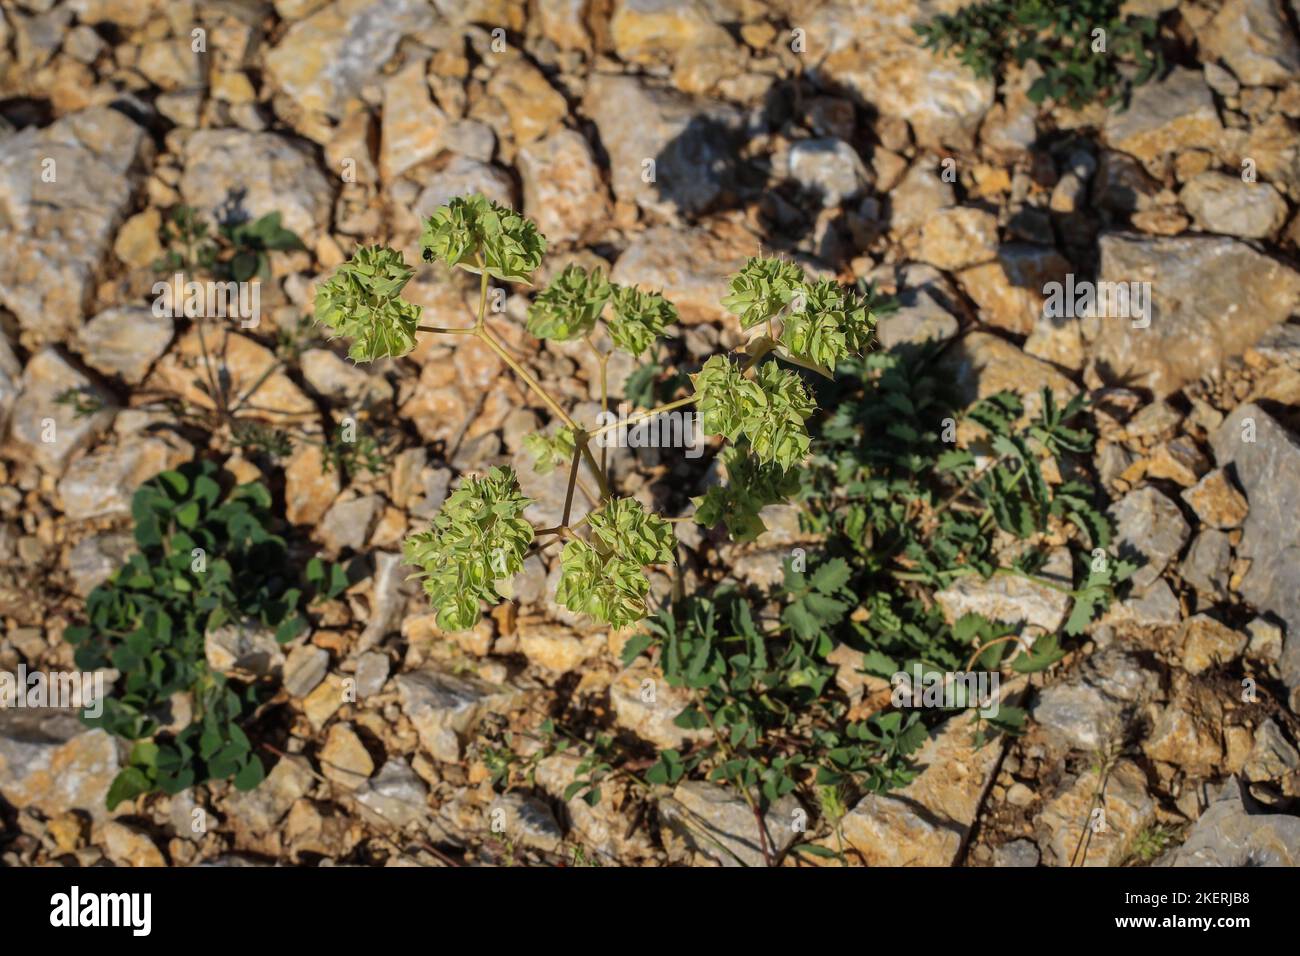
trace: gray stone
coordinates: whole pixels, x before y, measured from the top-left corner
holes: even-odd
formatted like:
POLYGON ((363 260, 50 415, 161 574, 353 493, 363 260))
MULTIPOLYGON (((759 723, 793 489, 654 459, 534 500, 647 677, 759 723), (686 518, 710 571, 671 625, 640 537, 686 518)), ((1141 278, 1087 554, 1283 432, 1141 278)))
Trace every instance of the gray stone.
POLYGON ((287 757, 280 759, 268 773, 265 780, 254 790, 245 792, 232 791, 227 800, 227 810, 236 817, 245 832, 259 835, 273 832, 295 802, 310 792, 314 781, 309 767, 303 757, 287 757))
POLYGON ((129 384, 140 384, 155 360, 165 352, 174 335, 174 323, 170 316, 155 316, 150 308, 126 306, 107 310, 94 317, 78 332, 77 347, 88 365, 107 375, 118 375, 129 384))
POLYGON ((304 698, 322 682, 328 670, 330 657, 328 651, 311 644, 302 644, 290 651, 283 668, 283 686, 290 695, 296 698, 304 698))
POLYGON ((358 802, 394 826, 403 828, 419 821, 428 815, 428 789, 424 782, 418 777, 404 758, 393 757, 386 761, 377 774, 354 791, 353 795, 358 802))
POLYGON ((1030 710, 1031 716, 1054 746, 1091 753, 1109 741, 1122 739, 1124 729, 1135 719, 1142 704, 1153 696, 1159 685, 1158 675, 1146 668, 1138 657, 1118 647, 1108 647, 1094 653, 1070 679, 1039 690, 1030 710))
POLYGON ((1275 780, 1300 769, 1300 752, 1286 737, 1273 718, 1267 718, 1256 731, 1253 749, 1243 768, 1246 778, 1252 782, 1275 780))
POLYGON ((1177 625, 1181 619, 1181 605, 1167 582, 1162 577, 1142 592, 1131 597, 1116 608, 1115 615, 1117 619, 1130 621, 1140 626, 1168 626, 1177 625))
POLYGON ((1099 239, 1101 282, 1150 282, 1149 327, 1141 327, 1146 319, 1117 317, 1084 318, 1083 325, 1090 352, 1104 379, 1124 380, 1129 387, 1150 388, 1159 398, 1218 369, 1230 357, 1240 355, 1275 325, 1288 319, 1300 294, 1300 273, 1233 238, 1198 236, 1150 239, 1109 233, 1099 239))
POLYGON ((1155 865, 1181 867, 1191 866, 1250 867, 1300 866, 1300 817, 1264 813, 1247 792, 1245 784, 1235 777, 1225 783, 1210 805, 1190 830, 1184 843, 1161 858, 1155 865))
POLYGON ((14 404, 10 420, 10 438, 25 454, 44 469, 57 474, 73 453, 91 442, 109 426, 114 415, 112 395, 98 386, 74 367, 55 348, 47 348, 32 356, 23 372, 20 394, 14 404), (101 410, 79 417, 72 405, 59 403, 56 399, 68 393, 76 393, 78 400, 88 405, 99 405, 101 410))
POLYGON ((894 234, 901 235, 920 227, 932 214, 955 203, 956 197, 952 185, 940 178, 939 158, 928 154, 912 165, 907 173, 894 189, 889 192, 890 226, 894 234))
POLYGON ((224 219, 233 208, 239 216, 255 219, 273 212, 280 212, 283 226, 299 235, 308 245, 329 226, 333 209, 333 188, 307 145, 285 134, 228 129, 195 131, 185 142, 184 167, 179 189, 185 201, 206 216, 224 219))
POLYGON ((391 401, 393 397, 393 388, 381 374, 346 361, 327 349, 308 349, 300 357, 300 366, 305 380, 319 394, 334 401, 355 403, 363 406, 373 402, 391 401))
POLYGON ((994 867, 1037 867, 1040 860, 1040 852, 1037 846, 1030 840, 1021 838, 1001 845, 994 850, 993 863, 994 867))
POLYGON ((1108 144, 1135 157, 1156 177, 1163 175, 1169 155, 1184 149, 1198 148, 1214 151, 1222 145, 1223 131, 1211 93, 1199 71, 1176 67, 1159 80, 1136 87, 1127 103, 1110 107, 1103 130, 1108 144))
POLYGON ((276 640, 274 631, 252 619, 239 623, 229 623, 205 633, 205 656, 209 667, 218 673, 229 674, 239 671, 259 677, 281 673, 285 660, 281 646, 276 640))
POLYGON ((1231 548, 1228 535, 1221 530, 1208 529, 1195 536, 1180 569, 1183 579, 1199 591, 1216 599, 1226 598, 1228 589, 1228 577, 1231 559, 1231 548))
POLYGON ((895 311, 879 317, 876 329, 876 337, 883 348, 892 349, 904 345, 918 345, 927 341, 943 342, 955 337, 959 330, 957 319, 927 290, 921 289, 899 294, 900 307, 895 311))
POLYGON ((359 640, 357 650, 364 651, 373 647, 389 634, 399 629, 401 617, 405 607, 407 595, 414 592, 417 586, 413 580, 408 580, 409 570, 402 565, 402 557, 399 553, 379 551, 375 553, 375 571, 371 580, 371 603, 369 620, 359 640))
POLYGON ((609 158, 610 177, 615 197, 667 215, 701 213, 717 199, 733 180, 737 136, 742 122, 741 113, 727 103, 690 97, 674 90, 654 86, 635 76, 596 74, 590 78, 582 109, 597 125, 601 143, 609 158), (648 160, 653 162, 653 177, 649 176, 648 160))
POLYGON ((325 546, 336 553, 348 548, 358 552, 363 549, 383 505, 380 496, 372 494, 349 499, 336 501, 325 514, 317 528, 317 534, 325 546))
POLYGON ((849 144, 839 139, 827 137, 796 142, 788 151, 787 174, 806 192, 816 197, 823 207, 834 207, 870 188, 874 178, 857 153, 849 144))
POLYGON ((1265 411, 1252 403, 1238 407, 1225 421, 1212 440, 1215 457, 1220 466, 1230 465, 1250 505, 1237 555, 1252 562, 1240 585, 1240 593, 1255 608, 1275 614, 1286 624, 1287 634, 1278 669, 1290 692, 1292 711, 1300 711, 1300 616, 1300 544, 1294 534, 1280 533, 1280 529, 1295 528, 1295 516, 1300 513, 1300 442, 1265 411))
POLYGON ((118 111, 99 107, 65 116, 43 129, 34 126, 0 139, 0 302, 17 316, 19 324, 45 341, 57 340, 80 325, 118 227, 129 206, 138 178, 136 164, 148 146, 146 132, 118 111))
POLYGON ((1239 175, 1232 175, 1215 170, 1208 170, 1191 179, 1180 192, 1180 200, 1199 230, 1252 239, 1272 237, 1287 219, 1287 202, 1271 184, 1262 181, 1244 182, 1239 175))
POLYGON ((68 567, 77 595, 84 597, 96 586, 109 578, 135 549, 134 537, 126 532, 115 532, 84 538, 68 554, 68 567))
MULTIPOLYGON (((934 595, 950 624, 967 614, 978 614, 990 620, 1013 624, 1019 623, 1053 634, 1064 621, 1070 605, 1069 595, 1062 591, 1015 575, 995 576, 986 581, 978 575, 969 575, 959 578, 949 587, 934 595)), ((1067 588, 1072 586, 1073 572, 1069 549, 1059 547, 1050 554, 1045 565, 1037 574, 1067 588)))
POLYGON ((563 841, 563 834, 548 804, 536 796, 524 794, 516 790, 505 793, 493 801, 488 810, 489 829, 519 844, 548 852, 558 852, 563 841))
POLYGON ((266 68, 273 81, 305 111, 341 118, 345 105, 371 81, 393 54, 402 36, 435 26, 434 8, 422 0, 337 0, 292 25, 265 57, 266 68))
POLYGON ((193 457, 193 447, 177 435, 160 432, 156 435, 125 440, 115 447, 102 448, 73 462, 57 485, 57 491, 65 516, 72 521, 129 513, 134 493, 143 482, 193 457))
POLYGON ((685 689, 670 687, 660 672, 644 661, 637 661, 615 678, 608 690, 617 725, 662 749, 680 748, 687 742, 708 739, 712 734, 706 730, 689 730, 675 725, 674 720, 690 703, 690 695, 685 689))
MULTIPOLYGON (((660 817, 696 851, 705 854, 724 866, 763 866, 762 838, 754 812, 744 799, 731 790, 704 781, 684 781, 675 788, 671 798, 660 802, 660 817)), ((799 803, 792 795, 786 795, 770 807, 764 816, 763 825, 770 854, 777 859, 798 837, 800 832, 797 826, 799 803)))
POLYGON ((806 30, 810 47, 817 52, 810 68, 821 84, 846 88, 883 117, 906 120, 920 146, 971 147, 983 116, 993 104, 995 89, 991 79, 977 77, 956 58, 926 49, 913 27, 919 12, 908 4, 861 4, 844 2, 825 4, 802 13, 797 26, 806 30))
POLYGON ((1281 0, 1226 0, 1214 18, 1198 31, 1198 38, 1205 58, 1221 59, 1246 86, 1283 85, 1300 73, 1300 47, 1281 10, 1281 0))
POLYGON ((387 682, 390 670, 390 661, 386 654, 376 651, 369 651, 360 655, 357 661, 355 675, 358 700, 380 693, 387 682))
POLYGON ((412 209, 413 214, 421 219, 430 216, 441 206, 446 204, 454 197, 475 193, 480 193, 497 202, 514 208, 517 204, 514 194, 514 185, 508 174, 498 166, 462 156, 455 156, 437 172, 427 175, 427 184, 420 193, 412 209))
POLYGON ((33 807, 50 817, 72 810, 83 811, 98 820, 108 816, 105 800, 109 786, 120 769, 120 758, 115 739, 101 729, 85 731, 76 717, 41 718, 15 711, 0 712, 0 794, 15 808, 33 807))
POLYGON ((10 414, 21 387, 22 367, 4 335, 0 333, 0 442, 4 438, 10 414))
POLYGON ((1131 579, 1134 587, 1140 590, 1150 587, 1169 563, 1177 556, 1188 539, 1190 530, 1177 505, 1165 495, 1152 487, 1144 487, 1131 492, 1111 507, 1110 512, 1115 522, 1116 539, 1119 555, 1142 563, 1131 579))
POLYGON ((459 761, 466 737, 481 717, 488 713, 504 713, 517 698, 516 692, 509 688, 491 684, 478 678, 458 676, 431 669, 425 669, 399 675, 395 679, 402 710, 415 727, 423 747, 436 759, 453 763, 459 761))

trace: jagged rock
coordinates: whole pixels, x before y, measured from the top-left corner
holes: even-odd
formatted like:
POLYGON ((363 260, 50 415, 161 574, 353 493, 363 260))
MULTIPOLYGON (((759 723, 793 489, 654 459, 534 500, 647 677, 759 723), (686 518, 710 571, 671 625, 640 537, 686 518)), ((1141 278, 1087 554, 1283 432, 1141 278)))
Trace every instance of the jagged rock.
POLYGON ((1279 0, 1227 0, 1212 19, 1197 34, 1205 59, 1222 60, 1241 82, 1247 86, 1282 85, 1293 79, 1300 70, 1300 48, 1280 9, 1279 0))
MULTIPOLYGON (((951 866, 963 848, 1002 756, 1002 746, 996 742, 977 747, 969 719, 952 718, 931 733, 926 743, 914 757, 920 772, 905 788, 865 796, 840 822, 847 855, 857 855, 866 866, 951 866)), ((1001 702, 1014 703, 1027 684, 1022 677, 999 688, 1001 702)), ((835 850, 837 842, 833 836, 822 845, 835 850)))
POLYGON ((1041 835, 1038 841, 1045 854, 1045 862, 1058 866, 1116 866, 1126 858, 1134 840, 1154 819, 1155 807, 1147 792, 1146 779, 1141 769, 1132 760, 1118 760, 1106 778, 1100 804, 1094 810, 1094 803, 1100 781, 1094 769, 1066 781, 1056 795, 1046 803, 1036 822, 1041 835), (1091 836, 1086 835, 1085 828, 1092 828, 1091 836))
POLYGON ((292 524, 313 525, 319 522, 339 493, 340 484, 337 470, 325 467, 324 458, 320 445, 311 443, 296 443, 285 469, 285 499, 287 520, 292 524))
POLYGON ((1088 658, 1076 675, 1038 691, 1030 710, 1031 716, 1053 746, 1092 753, 1109 741, 1122 738, 1125 727, 1135 718, 1140 707, 1158 688, 1158 675, 1145 668, 1138 657, 1119 647, 1106 647, 1088 658))
POLYGON ((108 821, 96 830, 95 835, 96 843, 104 847, 105 855, 118 866, 144 867, 160 867, 166 865, 166 861, 156 845, 142 828, 117 821, 108 821))
POLYGON ((520 57, 511 59, 495 68, 487 87, 488 94, 499 102, 507 115, 516 145, 521 146, 539 139, 559 127, 568 112, 568 106, 563 96, 551 86, 544 75, 526 59, 520 57))
POLYGON ((245 792, 232 791, 227 798, 227 808, 238 828, 243 832, 259 837, 275 830, 278 823, 288 812, 295 802, 307 794, 314 782, 309 768, 302 757, 289 757, 280 759, 268 773, 265 780, 254 790, 245 792))
POLYGON ((1232 238, 1196 236, 1150 239, 1111 233, 1100 238, 1100 281, 1117 283, 1150 282, 1149 316, 1144 318, 1111 316, 1084 320, 1085 335, 1090 341, 1090 353, 1107 378, 1124 379, 1127 386, 1149 388, 1161 397, 1211 372, 1232 356, 1240 355, 1274 325, 1287 319, 1300 292, 1300 273, 1232 238))
POLYGON ((109 578, 135 549, 135 543, 132 535, 124 532, 117 532, 88 537, 79 542, 67 555, 69 574, 73 580, 75 592, 82 597, 87 596, 92 589, 109 578))
POLYGON ((1184 623, 1176 641, 1181 649, 1183 667, 1191 674, 1200 674, 1214 666, 1231 662, 1244 651, 1248 642, 1248 637, 1203 614, 1198 614, 1184 623))
POLYGON ((307 243, 329 227, 333 206, 333 189, 306 145, 281 133, 222 129, 196 131, 186 141, 184 157, 185 164, 179 187, 184 200, 208 217, 224 217, 224 211, 233 209, 251 220, 278 211, 283 227, 298 234, 307 243))
POLYGON ((940 269, 955 271, 991 261, 997 254, 997 219, 990 212, 973 207, 957 206, 941 210, 927 217, 921 227, 917 258, 940 269))
POLYGON ((365 651, 379 643, 384 637, 400 628, 401 616, 406 604, 407 595, 418 589, 417 583, 409 578, 410 569, 404 567, 399 553, 379 551, 375 553, 375 570, 371 580, 371 598, 369 619, 357 645, 357 651, 365 651))
POLYGON ((166 351, 174 333, 174 322, 169 315, 155 316, 149 308, 127 306, 105 310, 89 321, 78 333, 77 346, 89 366, 106 375, 119 375, 127 384, 135 385, 143 380, 154 362, 166 351))
POLYGON ((300 698, 305 697, 319 685, 326 675, 329 665, 329 653, 324 649, 308 643, 304 643, 294 648, 287 657, 283 667, 283 687, 293 697, 300 698))
POLYGON ((554 799, 563 802, 571 834, 592 851, 611 860, 625 860, 629 853, 649 853, 651 846, 643 829, 639 828, 626 836, 631 820, 613 808, 611 800, 603 798, 593 806, 576 793, 567 800, 563 800, 566 789, 577 779, 581 758, 574 753, 558 753, 543 759, 537 764, 536 777, 537 785, 554 799))
POLYGON ((33 126, 0 139, 0 264, 0 303, 12 311, 21 326, 41 341, 53 341, 79 327, 117 228, 128 208, 137 182, 137 164, 148 148, 146 131, 116 110, 97 107, 63 117, 43 129, 33 126))
POLYGON ((73 453, 91 442, 108 427, 114 416, 113 397, 72 366, 57 349, 47 347, 30 358, 20 381, 20 391, 10 414, 10 441, 44 469, 57 474, 73 453), (59 397, 75 392, 76 400, 87 406, 99 405, 99 410, 79 417, 73 405, 58 402, 59 397))
POLYGON ((0 333, 0 441, 4 437, 13 405, 21 389, 22 367, 4 335, 0 333))
POLYGON ((1248 239, 1261 239, 1273 236, 1286 220, 1287 212, 1286 200, 1267 182, 1245 182, 1238 176, 1211 169, 1192 178, 1183 188, 1179 197, 1183 206, 1192 215, 1195 226, 1201 231, 1221 233, 1248 239))
MULTIPOLYGON (((671 798, 660 802, 659 813, 669 828, 695 850, 710 857, 723 866, 763 866, 762 838, 754 812, 745 800, 733 791, 702 781, 684 781, 675 788, 671 798)), ((772 805, 764 815, 763 825, 770 854, 777 859, 799 837, 799 814, 802 810, 793 795, 786 795, 772 805)))
POLYGON ((600 172, 585 138, 573 130, 561 129, 538 141, 522 147, 517 155, 517 165, 523 185, 524 213, 534 220, 549 242, 559 243, 578 239, 590 228, 605 221, 609 215, 609 203, 600 172))
POLYGON ((690 694, 685 689, 670 687, 659 671, 643 661, 637 661, 617 676, 608 689, 617 724, 662 749, 681 748, 686 742, 708 739, 710 732, 702 730, 689 730, 677 726, 673 721, 690 703, 690 694))
POLYGON ((433 7, 421 0, 336 0, 305 19, 292 24, 276 46, 268 51, 264 59, 269 76, 304 110, 340 118, 348 100, 357 95, 391 57, 403 35, 435 26, 433 7))
POLYGON ((1040 860, 1040 852, 1038 848, 1032 841, 1022 838, 1005 843, 994 850, 993 865, 997 867, 1036 867, 1040 860))
POLYGON ((1230 466, 1250 505, 1237 555, 1252 562, 1238 588, 1243 597, 1256 608, 1274 613, 1286 623, 1287 635, 1278 670, 1291 693, 1291 710, 1300 712, 1300 610, 1300 546, 1293 535, 1279 533, 1279 529, 1294 527, 1295 515, 1300 513, 1300 443, 1264 410, 1253 404, 1239 406, 1224 422, 1212 439, 1216 460, 1222 467, 1230 466))
POLYGON ((519 649, 532 663, 546 670, 556 673, 564 673, 574 670, 604 647, 604 637, 599 633, 580 638, 567 628, 552 625, 538 624, 521 629, 519 633, 519 649))
POLYGON ((447 116, 432 100, 425 74, 427 61, 415 58, 385 81, 383 89, 383 118, 380 149, 380 176, 385 181, 392 180, 412 168, 435 157, 443 149, 445 128, 448 124, 447 116))
POLYGON ((355 790, 353 795, 359 803, 401 829, 428 816, 427 798, 428 789, 403 758, 393 757, 386 761, 379 773, 355 790))
POLYGON ((50 817, 72 810, 84 811, 97 820, 109 816, 105 801, 110 784, 120 770, 119 755, 114 738, 101 729, 85 730, 75 717, 36 719, 30 715, 9 716, 17 711, 0 714, 0 795, 17 809, 33 807, 50 817))
POLYGON ((1178 696, 1162 709, 1142 743, 1143 752, 1150 759, 1175 765, 1189 776, 1198 777, 1212 776, 1218 771, 1224 760, 1225 748, 1222 724, 1222 706, 1213 695, 1201 693, 1178 696))
POLYGON ((870 188, 873 178, 857 153, 847 142, 830 137, 799 141, 789 149, 786 166, 789 177, 798 183, 803 191, 817 198, 823 207, 834 207, 870 188))
POLYGON ((1071 268, 1070 263, 1053 248, 1013 242, 999 247, 994 261, 968 268, 957 275, 962 287, 975 302, 985 323, 1021 335, 1027 335, 1033 331, 1043 313, 1044 289, 1049 282, 1062 282, 1071 268))
POLYGON ((304 379, 318 393, 337 402, 350 402, 361 405, 391 401, 394 389, 382 376, 344 360, 327 349, 310 349, 303 352, 299 359, 304 379))
MULTIPOLYGON (((1070 605, 1070 599, 1067 593, 1021 577, 1001 575, 985 580, 978 575, 968 575, 959 578, 949 587, 934 595, 950 624, 968 613, 978 614, 988 619, 1010 624, 1019 623, 1039 629, 1044 633, 1054 633, 1064 621, 1070 605)), ((1067 588, 1072 586, 1073 572, 1069 549, 1059 548, 1052 551, 1043 567, 1037 574, 1067 588)))
POLYGON ((917 20, 917 7, 905 0, 886 0, 866 6, 848 3, 825 4, 800 21, 817 56, 815 72, 822 81, 843 87, 882 116, 908 121, 920 146, 970 147, 982 119, 995 99, 992 80, 978 78, 956 58, 926 50, 912 26, 917 20))
POLYGON ((322 775, 349 790, 365 784, 374 769, 374 761, 351 726, 343 721, 331 726, 319 756, 322 775))
POLYGON ((1050 365, 1026 354, 1013 344, 989 333, 971 332, 964 336, 943 358, 943 367, 952 373, 954 383, 963 401, 969 403, 999 391, 1010 390, 1020 393, 1024 400, 1026 414, 1035 415, 1041 406, 1040 388, 1050 387, 1059 406, 1079 392, 1074 383, 1050 365))
POLYGON ((731 183, 741 116, 735 108, 721 101, 703 100, 651 85, 635 76, 596 74, 590 78, 581 109, 596 122, 601 144, 609 157, 611 183, 616 197, 671 217, 675 210, 694 215, 709 207, 731 183))
POLYGON ((358 700, 380 693, 387 682, 390 670, 390 662, 386 654, 375 651, 370 651, 360 655, 357 661, 355 675, 358 700))
POLYGON ((1183 579, 1201 592, 1219 600, 1226 598, 1231 559, 1231 548, 1227 533, 1214 529, 1207 529, 1194 538, 1180 569, 1183 579))
POLYGON ((1253 782, 1275 780, 1300 769, 1300 751, 1287 739, 1278 725, 1272 718, 1268 718, 1258 728, 1255 735, 1254 745, 1243 769, 1247 779, 1253 782))
POLYGON ((68 468, 56 488, 65 515, 70 521, 130 513, 132 496, 143 482, 192 458, 194 450, 189 443, 175 435, 160 432, 157 438, 151 436, 125 441, 114 448, 104 448, 76 460, 68 468))
POLYGON ((458 676, 431 669, 425 669, 399 675, 395 679, 402 709, 417 731, 423 747, 436 759, 452 763, 459 761, 463 742, 481 717, 488 712, 503 713, 517 702, 518 692, 511 688, 495 685, 477 678, 458 676))
POLYGON ((365 495, 356 498, 336 500, 322 518, 316 530, 319 538, 331 551, 338 553, 347 547, 357 552, 363 549, 382 508, 382 499, 377 495, 365 495))
POLYGON ((205 634, 205 656, 209 667, 218 673, 229 674, 239 671, 259 677, 281 673, 285 660, 284 653, 272 629, 250 619, 240 623, 228 623, 205 634))
POLYGON ((704 229, 677 230, 666 227, 653 227, 639 234, 620 256, 611 273, 611 281, 659 290, 677 306, 683 324, 721 320, 730 315, 719 302, 727 293, 730 279, 754 252, 752 238, 733 230, 712 231, 704 229))
POLYGON ((1225 867, 1300 866, 1300 817, 1265 813, 1248 794, 1245 783, 1233 777, 1226 781, 1210 805, 1189 832, 1184 843, 1157 861, 1156 866, 1220 866, 1225 867))
POLYGON ((563 841, 563 834, 546 802, 535 796, 523 794, 516 790, 505 793, 493 801, 487 812, 490 831, 517 843, 547 852, 557 852, 563 841))
POLYGON ((931 215, 944 208, 952 206, 955 200, 955 194, 952 186, 941 178, 938 159, 930 154, 913 164, 900 182, 888 195, 891 231, 897 235, 902 235, 923 225, 931 215))
POLYGON ((1179 554, 1190 535, 1190 530, 1177 505, 1155 488, 1145 487, 1131 492, 1109 509, 1115 523, 1115 534, 1120 557, 1143 562, 1130 578, 1135 589, 1142 590, 1153 584, 1168 564, 1179 554))
POLYGON ((1214 152, 1221 144, 1224 132, 1211 94, 1200 71, 1176 67, 1161 79, 1136 87, 1124 108, 1110 107, 1103 131, 1109 145, 1135 157, 1157 178, 1161 178, 1169 155, 1186 149, 1199 148, 1214 152))

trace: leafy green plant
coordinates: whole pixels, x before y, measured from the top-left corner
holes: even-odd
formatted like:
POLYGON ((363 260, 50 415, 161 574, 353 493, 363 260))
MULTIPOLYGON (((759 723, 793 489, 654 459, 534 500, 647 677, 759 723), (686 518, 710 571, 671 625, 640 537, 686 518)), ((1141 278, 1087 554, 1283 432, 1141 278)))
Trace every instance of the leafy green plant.
MULTIPOLYGON (((489 280, 528 283, 545 253, 545 240, 530 221, 480 195, 453 199, 425 221, 421 241, 422 258, 480 275, 479 310, 473 327, 451 328, 420 325, 420 308, 400 297, 411 271, 397 250, 366 246, 317 289, 316 318, 336 334, 350 339, 352 359, 366 361, 409 354, 419 333, 474 336, 488 346, 555 415, 558 430, 528 437, 527 444, 540 474, 567 466, 569 478, 562 521, 554 528, 534 529, 521 517, 528 503, 510 469, 493 469, 486 478, 470 477, 445 505, 432 528, 407 540, 406 561, 417 568, 443 629, 470 628, 479 620, 482 602, 494 603, 504 591, 499 582, 518 572, 529 548, 564 541, 556 599, 564 606, 615 627, 628 627, 647 616, 650 585, 645 566, 674 562, 675 539, 670 522, 611 490, 605 447, 598 463, 590 443, 616 425, 581 425, 514 357, 486 325, 489 280), (580 521, 571 521, 574 490, 590 497, 592 509, 580 521), (593 494, 578 478, 583 461, 594 474, 599 489, 593 494)), ((630 416, 627 425, 695 403, 706 433, 726 437, 730 473, 749 483, 727 499, 715 492, 695 518, 751 537, 761 529, 758 500, 794 489, 787 477, 809 454, 807 421, 815 406, 799 373, 778 363, 778 358, 830 374, 825 365, 868 346, 874 322, 864 298, 822 280, 810 281, 796 264, 755 259, 734 279, 726 302, 747 328, 764 323, 767 334, 751 340, 743 357, 713 356, 690 381, 691 394, 630 416)), ((584 340, 596 355, 601 375, 602 410, 609 410, 604 369, 614 349, 640 358, 676 319, 677 311, 661 294, 612 283, 600 272, 571 264, 535 295, 529 309, 528 330, 539 338, 557 341, 584 340), (593 334, 601 322, 612 348, 598 348, 593 334)))
POLYGON ((280 212, 269 213, 255 220, 221 222, 214 237, 194 207, 180 205, 173 210, 160 231, 165 252, 152 266, 157 272, 209 273, 220 280, 248 281, 256 277, 265 281, 270 279, 269 252, 305 249, 298 235, 282 226, 280 212))
POLYGON ((87 623, 67 628, 65 635, 80 669, 116 668, 121 674, 118 692, 105 700, 102 715, 87 721, 135 743, 129 762, 109 788, 108 807, 156 789, 173 794, 204 780, 233 778, 238 789, 252 789, 263 779, 263 767, 240 724, 256 704, 257 688, 244 686, 208 668, 204 636, 224 626, 270 629, 279 643, 290 641, 306 628, 305 607, 309 594, 336 597, 349 583, 341 568, 314 559, 307 567, 304 581, 295 581, 285 539, 270 530, 272 497, 260 482, 224 489, 218 467, 204 460, 161 474, 142 485, 131 502, 137 552, 105 583, 92 590, 86 602, 87 623), (174 695, 189 695, 194 719, 179 731, 163 731, 174 695))
POLYGON ((1043 71, 1027 91, 1031 101, 1058 100, 1075 109, 1103 98, 1108 105, 1120 101, 1132 85, 1140 85, 1163 71, 1164 61, 1158 44, 1156 20, 1123 14, 1121 0, 985 0, 948 15, 940 15, 916 28, 928 48, 942 52, 957 51, 960 60, 982 78, 993 78, 1011 60, 1021 66, 1033 60, 1043 71), (1125 63, 1137 68, 1130 82, 1123 70, 1125 63))

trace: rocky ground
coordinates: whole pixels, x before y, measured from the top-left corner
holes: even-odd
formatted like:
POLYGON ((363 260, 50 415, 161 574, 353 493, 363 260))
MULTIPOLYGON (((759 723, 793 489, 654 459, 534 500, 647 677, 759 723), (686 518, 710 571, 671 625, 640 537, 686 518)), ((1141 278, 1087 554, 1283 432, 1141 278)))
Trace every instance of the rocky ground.
MULTIPOLYGON (((905 791, 862 799, 842 823, 854 859, 873 864, 980 865, 1300 862, 1300 308, 1300 53, 1296 9, 1268 0, 1137 0, 1129 5, 1159 17, 1168 73, 1135 91, 1128 109, 1038 107, 1026 97, 1035 72, 1013 69, 999 85, 920 48, 909 24, 956 3, 789 3, 752 0, 5 0, 0 26, 0 669, 71 669, 62 631, 130 548, 130 496, 142 479, 203 453, 273 487, 301 548, 361 564, 365 577, 317 614, 311 634, 256 657, 258 673, 276 685, 278 760, 263 786, 243 795, 224 783, 104 809, 104 793, 125 756, 114 739, 62 713, 0 712, 0 857, 7 864, 572 862, 575 847, 602 864, 717 863, 714 843, 681 838, 673 820, 692 813, 740 857, 760 862, 747 807, 711 784, 686 783, 651 806, 613 788, 595 808, 564 793, 579 758, 560 754, 537 762, 532 785, 497 794, 484 755, 493 735, 578 706, 623 734, 664 747, 680 737, 667 694, 647 708, 614 652, 618 637, 576 622, 546 598, 547 567, 532 561, 513 603, 464 635, 444 636, 397 562, 401 538, 429 520, 458 474, 515 458, 541 513, 561 510, 565 477, 531 479, 521 444, 547 417, 481 343, 426 340, 411 357, 360 370, 308 325, 314 286, 362 242, 387 241, 416 263, 420 219, 451 196, 477 191, 524 210, 551 240, 548 274, 568 261, 608 264, 615 280, 663 290, 682 312, 680 358, 737 343, 740 329, 719 304, 728 274, 759 251, 785 253, 844 280, 871 279, 903 304, 880 326, 881 347, 939 338, 970 398, 1008 387, 1092 394, 1102 435, 1094 457, 1124 549, 1147 559, 1130 593, 1059 666, 1019 687, 1032 717, 1024 737, 980 749, 951 721, 921 751, 922 773, 905 791), (340 481, 308 441, 275 460, 238 449, 227 423, 178 422, 174 399, 203 410, 194 322, 151 312, 162 222, 181 203, 214 220, 221 209, 280 215, 307 248, 272 254, 258 328, 225 330, 222 361, 251 419, 320 437, 351 416, 384 440, 386 468, 340 481), (1043 285, 1067 276, 1152 283, 1152 321, 1044 317, 1043 285), (489 832, 494 810, 511 820, 507 843, 489 832), (74 389, 89 411, 55 400, 74 389)), ((569 401, 599 398, 595 365, 583 350, 535 344, 521 328, 527 295, 509 294, 493 328, 569 401)), ((469 290, 430 266, 407 289, 435 325, 463 324, 469 290)), ((623 465, 629 494, 674 468, 644 455, 623 465)), ((1065 614, 1048 593, 1005 596, 1049 621, 1065 614)), ((763 574, 763 554, 735 555, 737 576, 763 574)), ((771 548, 790 546, 798 516, 785 511, 771 548)), ((209 646, 209 659, 234 669, 240 653, 209 646)), ((616 395, 633 366, 610 365, 616 395)))

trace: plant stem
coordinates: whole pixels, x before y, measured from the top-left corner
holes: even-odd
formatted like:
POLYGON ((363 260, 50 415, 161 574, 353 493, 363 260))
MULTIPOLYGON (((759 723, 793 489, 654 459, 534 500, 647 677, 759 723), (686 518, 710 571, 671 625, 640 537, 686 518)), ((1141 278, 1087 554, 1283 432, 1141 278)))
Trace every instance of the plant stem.
POLYGON ((620 422, 612 422, 592 431, 589 437, 596 437, 621 425, 627 425, 682 407, 695 401, 697 397, 693 394, 684 398, 676 400, 649 410, 637 413, 620 422))

